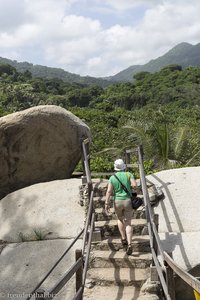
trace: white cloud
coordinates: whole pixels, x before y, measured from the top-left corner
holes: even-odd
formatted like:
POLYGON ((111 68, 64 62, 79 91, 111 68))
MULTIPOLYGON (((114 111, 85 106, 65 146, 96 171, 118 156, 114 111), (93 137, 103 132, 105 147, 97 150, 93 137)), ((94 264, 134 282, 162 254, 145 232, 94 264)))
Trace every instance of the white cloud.
POLYGON ((165 4, 159 6, 155 9, 151 9, 147 11, 143 22, 142 27, 146 37, 151 37, 150 42, 151 47, 158 46, 165 43, 167 45, 171 46, 178 43, 185 41, 189 41, 193 43, 196 43, 200 41, 200 37, 198 29, 200 25, 200 20, 197 12, 200 8, 200 3, 194 5, 194 3, 188 3, 184 5, 183 1, 177 1, 176 5, 170 1, 165 1, 165 4))
MULTIPOLYGON (((130 0, 126 1, 122 0, 104 0, 104 4, 110 5, 112 7, 117 10, 121 10, 123 11, 129 9, 134 8, 138 6, 144 6, 142 5, 149 6, 150 6, 154 4, 158 5, 160 3, 164 1, 160 0, 130 0)), ((97 0, 98 3, 102 2, 101 0, 97 0)))
POLYGON ((19 1, 17 0, 0 0, 0 8, 1 6, 0 13, 0 32, 4 31, 8 31, 12 30, 17 26, 19 26, 23 24, 31 17, 27 15, 24 10, 25 3, 24 0, 19 1))
POLYGON ((75 38, 81 37, 85 35, 90 36, 88 35, 93 36, 97 34, 100 31, 101 27, 100 23, 96 20, 92 20, 88 18, 86 18, 79 16, 71 15, 67 15, 63 20, 63 29, 67 36, 69 36, 74 39, 75 38))
POLYGON ((52 66, 65 68, 65 70, 83 75, 100 76, 108 76, 116 73, 132 65, 143 64, 153 58, 157 57, 177 44, 186 41, 194 44, 200 42, 200 21, 199 17, 200 3, 196 0, 187 1, 183 0, 171 1, 173 0, 132 0, 128 1, 120 0, 105 0, 104 4, 108 5, 115 10, 120 10, 120 13, 126 14, 127 9, 132 10, 137 5, 143 5, 145 10, 143 15, 137 25, 124 26, 123 24, 117 24, 107 28, 98 19, 97 15, 87 16, 87 5, 102 5, 102 0, 82 0, 82 4, 85 9, 85 15, 78 15, 73 11, 71 14, 71 8, 78 3, 80 7, 80 1, 76 0, 21 0, 19 5, 19 0, 0 0, 1 8, 0 17, 0 56, 27 61, 34 63, 29 53, 40 53, 40 57, 37 58, 37 63, 52 66), (16 17, 11 18, 14 14, 16 8, 16 17), (13 6, 10 11, 8 4, 13 6), (10 22, 8 23, 6 17, 9 17, 10 22))

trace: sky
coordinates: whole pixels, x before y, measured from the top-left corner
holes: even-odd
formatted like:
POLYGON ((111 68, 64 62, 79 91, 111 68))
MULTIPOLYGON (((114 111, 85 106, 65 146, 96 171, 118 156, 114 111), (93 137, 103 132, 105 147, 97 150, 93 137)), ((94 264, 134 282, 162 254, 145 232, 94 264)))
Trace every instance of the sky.
POLYGON ((133 65, 143 64, 162 55, 181 42, 187 42, 194 45, 200 42, 200 20, 199 16, 200 6, 200 0, 82 0, 0 0, 0 56, 21 62, 25 61, 35 64, 61 68, 69 72, 78 74, 99 77, 111 76, 133 65))

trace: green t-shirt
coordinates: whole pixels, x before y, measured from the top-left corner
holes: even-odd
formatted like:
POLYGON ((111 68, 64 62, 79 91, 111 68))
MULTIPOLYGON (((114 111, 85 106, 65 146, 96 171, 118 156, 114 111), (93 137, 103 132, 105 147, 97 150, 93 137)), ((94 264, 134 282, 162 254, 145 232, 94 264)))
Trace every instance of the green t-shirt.
POLYGON ((125 200, 130 198, 131 191, 131 186, 130 179, 133 178, 134 180, 134 176, 129 172, 120 171, 116 173, 115 174, 126 187, 130 193, 130 194, 127 194, 123 189, 121 184, 114 175, 111 176, 109 180, 109 181, 112 185, 114 190, 114 199, 117 200, 125 200))

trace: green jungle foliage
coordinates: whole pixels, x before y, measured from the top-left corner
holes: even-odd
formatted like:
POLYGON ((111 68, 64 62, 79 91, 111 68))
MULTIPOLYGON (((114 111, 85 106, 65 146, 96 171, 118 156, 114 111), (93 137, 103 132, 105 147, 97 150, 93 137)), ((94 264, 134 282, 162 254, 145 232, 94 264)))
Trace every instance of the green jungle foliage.
MULTIPOLYGON (((143 143, 145 155, 145 167, 147 173, 167 168, 200 165, 200 68, 189 67, 183 70, 179 65, 171 65, 154 74, 143 72, 136 74, 134 83, 126 82, 114 84, 104 88, 97 85, 88 85, 77 83, 67 83, 60 79, 53 79, 33 78, 30 72, 19 73, 15 68, 7 64, 0 64, 0 116, 39 105, 58 105, 72 112, 85 122, 91 129, 93 140, 91 147, 91 167, 92 171, 104 172, 113 170, 113 160, 119 157, 123 157, 125 149, 130 149, 143 143)), ((137 160, 133 156, 132 163, 137 160)))

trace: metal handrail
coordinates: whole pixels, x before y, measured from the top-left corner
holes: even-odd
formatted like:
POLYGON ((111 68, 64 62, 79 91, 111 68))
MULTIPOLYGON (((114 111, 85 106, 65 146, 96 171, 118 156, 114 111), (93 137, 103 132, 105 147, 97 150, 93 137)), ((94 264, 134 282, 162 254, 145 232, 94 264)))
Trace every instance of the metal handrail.
POLYGON ((86 243, 87 241, 87 248, 85 262, 83 272, 83 285, 84 287, 85 283, 87 272, 89 262, 90 248, 91 250, 92 235, 94 228, 95 215, 93 207, 93 200, 94 192, 92 187, 91 176, 89 165, 89 160, 88 162, 89 157, 86 150, 86 143, 90 143, 89 142, 88 138, 87 140, 83 141, 82 145, 83 151, 84 164, 85 168, 86 176, 88 186, 88 190, 90 187, 89 196, 89 206, 87 214, 85 229, 84 233, 82 250, 83 256, 85 251, 86 243), (88 238, 88 229, 90 225, 90 229, 89 236, 88 238))
POLYGON ((80 286, 73 299, 74 300, 82 300, 82 296, 84 291, 84 287, 86 279, 87 271, 89 263, 89 260, 91 245, 93 229, 94 229, 95 214, 93 210, 93 194, 91 176, 89 165, 89 155, 86 148, 87 143, 89 143, 89 139, 87 139, 82 142, 82 147, 83 155, 82 157, 84 165, 86 177, 87 185, 88 183, 89 195, 89 208, 87 213, 86 222, 83 232, 83 238, 81 255, 82 255, 72 267, 63 277, 56 285, 52 290, 51 292, 53 298, 55 292, 58 293, 65 285, 71 277, 69 277, 69 273, 72 276, 81 266, 81 262, 83 266, 84 265, 82 276, 82 281, 80 286), (88 238, 88 230, 90 226, 90 232, 88 238), (87 250, 85 254, 86 242, 87 244, 87 250))
POLYGON ((159 262, 159 261, 155 252, 154 248, 151 248, 152 256, 158 273, 163 290, 164 293, 167 300, 171 300, 171 298, 169 294, 168 288, 165 277, 164 278, 163 270, 160 265, 159 262))
POLYGON ((48 295, 48 299, 53 299, 56 295, 66 284, 71 278, 74 274, 81 266, 83 262, 83 259, 80 257, 71 267, 62 277, 54 286, 49 293, 50 297, 48 295))
POLYGON ((85 169, 86 179, 88 185, 89 193, 89 208, 87 212, 86 223, 83 232, 83 238, 81 256, 68 272, 63 277, 56 285, 52 290, 51 292, 53 298, 56 291, 57 294, 65 285, 75 272, 77 272, 79 268, 80 268, 82 264, 84 266, 83 271, 81 274, 82 280, 81 284, 78 290, 73 298, 73 300, 82 300, 86 278, 88 266, 89 264, 89 260, 91 245, 93 229, 94 229, 95 214, 93 210, 93 193, 94 195, 92 188, 91 175, 89 165, 89 155, 86 148, 87 143, 89 143, 89 139, 87 139, 82 142, 82 148, 83 154, 82 158, 84 163, 83 165, 85 169), (88 235, 88 230, 90 226, 89 238, 88 235), (85 254, 86 244, 87 242, 87 250, 85 254))
POLYGON ((73 246, 83 233, 84 229, 77 235, 77 236, 74 240, 62 255, 56 262, 50 270, 44 277, 37 285, 34 289, 29 295, 26 299, 27 300, 31 299, 35 294, 36 292, 43 283, 56 267, 59 263, 65 256, 73 246))
POLYGON ((148 228, 150 239, 150 245, 153 259, 160 279, 164 294, 167 300, 171 300, 172 299, 169 293, 168 286, 165 278, 162 271, 166 271, 166 265, 168 266, 180 277, 189 285, 198 292, 200 293, 200 284, 199 280, 184 270, 174 262, 174 260, 163 250, 160 239, 154 220, 153 215, 153 211, 150 204, 145 175, 143 161, 143 155, 142 146, 139 146, 138 149, 139 169, 140 173, 140 177, 144 198, 145 210, 148 228), (160 254, 163 261, 162 262, 163 266, 160 265, 161 262, 159 261, 155 250, 153 241, 156 241, 157 246, 160 254))
MULTIPOLYGON (((85 260, 82 279, 82 284, 73 299, 74 300, 76 300, 83 299, 81 298, 84 291, 84 287, 86 279, 87 272, 89 263, 89 258, 91 246, 92 236, 93 230, 94 228, 95 214, 94 212, 92 213, 91 224, 90 231, 88 241, 88 247, 85 260)), ((86 231, 89 229, 85 230, 86 231)))
POLYGON ((84 287, 82 284, 81 287, 80 287, 75 295, 72 300, 81 300, 82 298, 83 293, 84 289, 84 287))
POLYGON ((163 265, 161 268, 160 262, 157 257, 157 255, 154 248, 154 244, 153 242, 156 236, 156 240, 161 256, 164 258, 164 255, 159 236, 158 234, 154 234, 158 232, 157 231, 153 218, 153 212, 150 203, 149 196, 147 188, 146 180, 143 162, 143 155, 142 146, 139 146, 138 149, 139 169, 140 173, 140 177, 142 188, 144 199, 146 217, 148 224, 148 230, 150 238, 151 243, 150 244, 153 260, 155 264, 161 283, 163 290, 164 293, 167 300, 171 300, 171 298, 169 294, 167 284, 163 275, 163 269, 164 263, 163 261, 163 265))
POLYGON ((89 165, 88 156, 86 148, 86 144, 90 143, 89 142, 89 139, 87 139, 82 142, 83 160, 84 166, 86 174, 87 182, 87 183, 91 183, 91 177, 89 165))
POLYGON ((93 190, 90 196, 90 200, 89 207, 86 220, 85 229, 83 235, 83 241, 82 250, 82 254, 83 256, 84 252, 87 240, 87 236, 89 225, 90 220, 91 218, 93 207, 93 195, 94 193, 93 190))
POLYGON ((200 293, 200 281, 198 280, 198 276, 197 278, 193 276, 187 272, 175 263, 173 259, 164 251, 164 256, 165 260, 169 266, 173 269, 176 274, 180 277, 189 285, 195 290, 199 293, 200 293))
POLYGON ((84 289, 87 273, 89 262, 90 253, 92 238, 92 236, 94 228, 95 219, 95 215, 93 207, 93 199, 94 193, 92 185, 90 168, 89 165, 89 155, 86 148, 87 143, 89 143, 89 139, 87 139, 82 142, 83 157, 82 155, 82 159, 83 158, 86 177, 86 183, 88 184, 89 208, 88 208, 86 220, 85 227, 83 235, 82 251, 82 255, 84 258, 84 265, 82 277, 82 283, 76 294, 73 299, 74 300, 82 300, 82 296, 84 291, 84 289), (88 237, 88 232, 90 226, 89 236, 88 237), (87 244, 87 251, 86 248, 86 242, 87 244))
POLYGON ((89 261, 90 252, 92 239, 92 235, 94 227, 95 219, 95 213, 92 214, 91 224, 89 236, 88 242, 88 246, 87 251, 85 263, 83 273, 83 285, 85 285, 86 278, 87 272, 89 261))
MULTIPOLYGON (((48 294, 48 299, 53 299, 56 294, 64 287, 69 280, 80 267, 84 265, 83 273, 83 277, 82 284, 76 294, 73 300, 78 300, 82 298, 87 271, 89 259, 89 255, 91 246, 92 234, 94 226, 94 220, 95 216, 92 210, 93 206, 93 190, 89 196, 89 209, 87 215, 86 226, 81 231, 70 245, 62 255, 56 262, 50 270, 38 284, 25 300, 29 300, 36 295, 38 290, 44 282, 56 267, 69 251, 80 237, 83 235, 83 240, 82 255, 72 266, 62 277, 55 285, 48 294), (90 225, 90 231, 87 251, 85 265, 84 262, 84 253, 87 240, 88 229, 90 225)), ((91 177, 89 165, 89 154, 87 154, 86 145, 90 141, 87 139, 82 142, 82 150, 83 154, 84 166, 86 173, 87 183, 91 185, 91 177)), ((44 295, 39 298, 46 299, 45 293, 44 295)))
MULTIPOLYGON (((66 284, 69 280, 80 267, 84 266, 82 274, 82 281, 73 299, 74 300, 82 300, 89 262, 90 250, 91 250, 92 234, 94 229, 95 215, 93 208, 93 200, 94 192, 92 187, 91 176, 89 165, 89 156, 87 153, 86 145, 90 141, 85 139, 82 144, 83 156, 85 171, 89 192, 89 206, 87 214, 85 227, 77 236, 71 244, 50 270, 30 294, 30 295, 26 300, 30 299, 34 296, 38 289, 68 252, 83 233, 83 241, 82 245, 81 256, 73 265, 62 277, 55 285, 48 294, 48 298, 52 299, 66 284), (85 248, 87 243, 87 249, 85 248)), ((142 146, 138 147, 139 166, 140 176, 144 199, 146 217, 147 221, 147 226, 150 238, 150 246, 154 263, 158 273, 163 290, 163 292, 167 300, 172 300, 169 291, 167 281, 163 273, 163 270, 166 274, 166 265, 170 267, 170 268, 193 288, 200 293, 200 283, 197 278, 194 277, 179 267, 167 253, 163 250, 154 219, 154 215, 150 203, 143 163, 142 146), (162 261, 158 260, 157 253, 154 247, 155 241, 162 259, 162 261)), ((46 299, 45 294, 43 299, 46 299)))

